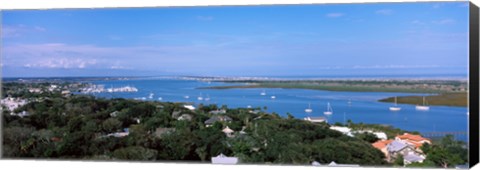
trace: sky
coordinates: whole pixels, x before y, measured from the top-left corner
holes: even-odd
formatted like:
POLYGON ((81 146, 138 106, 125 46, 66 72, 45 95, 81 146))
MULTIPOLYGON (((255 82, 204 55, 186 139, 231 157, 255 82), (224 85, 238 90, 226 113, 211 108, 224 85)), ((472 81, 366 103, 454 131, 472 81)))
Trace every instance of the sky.
POLYGON ((468 75, 468 2, 423 2, 417 3, 325 4, 307 5, 233 6, 133 8, 30 10, 1 10, 1 59, 2 73, 4 77, 68 77, 91 76, 148 76, 171 75, 222 76, 295 76, 404 75, 422 75, 443 74, 468 75))

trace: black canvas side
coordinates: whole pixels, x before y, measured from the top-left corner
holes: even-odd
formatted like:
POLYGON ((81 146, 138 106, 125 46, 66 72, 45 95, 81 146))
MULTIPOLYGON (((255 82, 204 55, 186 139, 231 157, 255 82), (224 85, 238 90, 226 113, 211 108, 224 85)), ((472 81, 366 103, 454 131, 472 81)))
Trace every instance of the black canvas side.
POLYGON ((472 167, 479 162, 479 117, 479 68, 479 8, 474 4, 470 1, 469 16, 469 58, 470 56, 469 65, 469 128, 469 166, 472 167))

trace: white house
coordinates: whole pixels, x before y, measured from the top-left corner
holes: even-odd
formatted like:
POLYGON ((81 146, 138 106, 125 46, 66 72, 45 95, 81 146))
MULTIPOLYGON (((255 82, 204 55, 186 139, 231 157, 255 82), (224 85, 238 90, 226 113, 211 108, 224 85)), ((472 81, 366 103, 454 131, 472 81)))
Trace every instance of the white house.
POLYGON ((211 160, 212 160, 212 164, 237 164, 239 161, 240 160, 236 157, 228 157, 224 155, 222 153, 216 157, 212 157, 211 160))
POLYGON ((186 108, 193 111, 194 109, 195 111, 195 107, 192 105, 184 105, 184 108, 186 108))
POLYGON ((330 128, 331 130, 335 130, 341 132, 346 135, 353 137, 354 135, 352 133, 351 129, 347 127, 335 126, 331 126, 330 128))

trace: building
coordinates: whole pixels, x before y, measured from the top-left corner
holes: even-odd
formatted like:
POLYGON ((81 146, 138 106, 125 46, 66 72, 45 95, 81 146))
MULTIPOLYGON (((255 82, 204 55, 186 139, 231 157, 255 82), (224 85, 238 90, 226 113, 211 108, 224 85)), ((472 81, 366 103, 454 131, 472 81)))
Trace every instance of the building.
POLYGON ((225 133, 227 137, 234 137, 233 132, 234 134, 234 130, 230 129, 228 126, 221 131, 225 133))
POLYGON ((419 135, 415 135, 407 133, 402 134, 404 135, 397 135, 395 138, 395 140, 400 140, 408 143, 413 145, 417 148, 418 148, 424 144, 426 143, 431 144, 431 143, 430 139, 424 138, 423 137, 419 135))
POLYGON ((193 105, 184 105, 184 108, 186 108, 192 111, 196 109, 195 108, 193 105))
POLYGON ((212 164, 237 164, 239 161, 240 160, 236 157, 228 157, 226 156, 222 153, 216 157, 212 157, 211 160, 212 160, 212 164))
POLYGON ((224 109, 220 109, 222 110, 213 110, 208 113, 215 114, 225 114, 226 112, 226 110, 224 109))
POLYGON ((423 155, 416 154, 412 153, 408 153, 410 154, 404 155, 403 159, 404 157, 404 165, 406 165, 417 162, 421 163, 425 160, 425 156, 423 155))
POLYGON ((389 158, 389 154, 387 149, 387 145, 394 141, 395 140, 380 140, 372 144, 372 146, 381 151, 382 151, 382 154, 383 152, 386 158, 386 160, 387 160, 391 159, 389 158))
POLYGON ((231 122, 232 120, 233 119, 228 116, 224 115, 215 115, 217 116, 213 116, 209 119, 204 122, 204 125, 205 123, 206 127, 208 127, 212 126, 215 122, 231 122))
POLYGON ((176 119, 179 120, 184 120, 191 121, 193 117, 192 115, 188 114, 182 114, 181 116, 176 119))
MULTIPOLYGON (((415 147, 415 146, 408 143, 404 141, 399 140, 395 140, 388 144, 387 146, 388 158, 390 158, 386 161, 392 162, 400 155, 402 155, 404 157, 404 161, 405 161, 405 157, 409 155, 414 154, 418 156, 423 156, 423 153, 419 152, 415 147)), ((411 160, 414 160, 413 155, 411 160)))
POLYGON ((160 138, 163 136, 161 135, 168 134, 174 132, 175 132, 175 128, 167 128, 159 127, 158 129, 157 127, 154 133, 154 136, 158 138, 160 138))
POLYGON ((331 126, 330 129, 333 130, 341 132, 344 134, 349 136, 352 137, 354 136, 352 133, 351 129, 347 127, 335 126, 331 126))
POLYGON ((320 123, 324 122, 327 123, 327 119, 324 117, 305 117, 304 120, 309 121, 313 123, 320 123))

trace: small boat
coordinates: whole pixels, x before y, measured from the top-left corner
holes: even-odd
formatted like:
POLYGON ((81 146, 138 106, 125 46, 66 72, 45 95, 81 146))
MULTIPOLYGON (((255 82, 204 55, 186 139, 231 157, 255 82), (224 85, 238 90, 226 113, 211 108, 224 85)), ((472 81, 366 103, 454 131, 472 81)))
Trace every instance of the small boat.
POLYGON ((426 105, 426 100, 424 96, 423 98, 423 105, 418 105, 416 106, 416 110, 424 111, 428 111, 429 110, 429 106, 426 105))
POLYGON ((333 109, 331 107, 329 101, 327 104, 327 111, 324 112, 325 115, 329 115, 333 114, 333 109))
POLYGON ((306 109, 305 110, 306 113, 310 113, 314 110, 312 110, 310 105, 311 105, 309 102, 309 107, 306 109))
POLYGON ((271 96, 271 99, 276 99, 276 96, 271 96))
POLYGON ((188 99, 191 98, 187 95, 183 97, 186 99, 188 99))
POLYGON ((250 105, 248 105, 247 108, 252 108, 252 106, 250 105))
POLYGON ((260 95, 265 96, 266 94, 265 90, 263 90, 260 94, 260 95))
POLYGON ((203 100, 203 98, 201 94, 199 95, 201 96, 197 97, 197 100, 203 100))
POLYGON ((350 107, 352 103, 351 100, 352 99, 349 99, 348 102, 347 102, 350 107))
POLYGON ((209 101, 210 99, 209 95, 207 93, 207 97, 204 98, 205 101, 209 101))
POLYGON ((150 93, 148 98, 151 99, 153 98, 154 94, 152 93, 150 93))
POLYGON ((158 100, 163 100, 163 98, 162 97, 158 97, 158 100))
POLYGON ((401 108, 397 106, 397 98, 396 95, 394 101, 395 99, 395 105, 390 107, 389 108, 390 111, 400 111, 401 109, 401 108))

